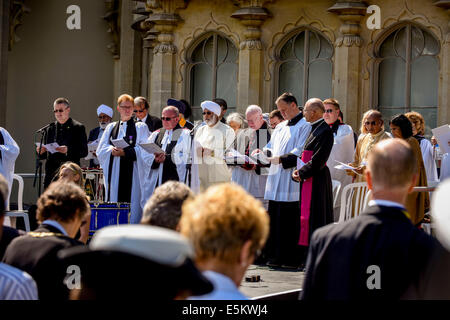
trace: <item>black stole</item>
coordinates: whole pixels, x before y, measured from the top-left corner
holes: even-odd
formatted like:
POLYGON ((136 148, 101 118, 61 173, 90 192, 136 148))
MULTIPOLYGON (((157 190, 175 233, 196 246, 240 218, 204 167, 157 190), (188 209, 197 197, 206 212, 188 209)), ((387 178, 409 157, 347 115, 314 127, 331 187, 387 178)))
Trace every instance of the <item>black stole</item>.
POLYGON ((331 128, 333 133, 336 134, 337 134, 338 129, 341 124, 340 120, 339 119, 331 125, 330 124, 330 128, 331 128))
MULTIPOLYGON (((171 153, 177 142, 183 130, 178 123, 177 125, 173 130, 171 141, 167 144, 165 152, 166 155, 166 159, 163 164, 162 177, 162 183, 167 182, 165 181, 171 180, 178 181, 179 179, 176 166, 172 160, 171 153)), ((166 131, 164 128, 161 128, 155 141, 155 144, 162 148, 162 140, 166 131)), ((158 169, 161 164, 154 161, 150 169, 158 169)))
MULTIPOLYGON (((126 156, 122 156, 120 159, 119 180, 118 187, 118 202, 131 202, 132 179, 133 175, 133 165, 135 160, 130 158, 126 156)), ((137 135, 136 127, 133 118, 127 121, 127 127, 125 136, 123 138, 130 146, 126 148, 134 148, 136 143, 137 135)), ((109 195, 108 199, 112 198, 111 197, 111 179, 114 157, 111 153, 108 171, 108 177, 109 195)), ((119 120, 115 125, 111 132, 109 143, 112 145, 111 139, 117 139, 121 123, 119 120)))

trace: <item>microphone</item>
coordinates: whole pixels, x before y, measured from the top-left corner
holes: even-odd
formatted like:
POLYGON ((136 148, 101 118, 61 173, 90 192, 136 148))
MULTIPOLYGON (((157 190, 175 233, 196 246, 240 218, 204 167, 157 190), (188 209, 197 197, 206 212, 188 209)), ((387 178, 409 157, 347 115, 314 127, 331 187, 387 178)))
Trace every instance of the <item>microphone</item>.
POLYGON ((43 127, 36 131, 36 133, 38 133, 44 131, 54 124, 55 123, 51 123, 43 127))

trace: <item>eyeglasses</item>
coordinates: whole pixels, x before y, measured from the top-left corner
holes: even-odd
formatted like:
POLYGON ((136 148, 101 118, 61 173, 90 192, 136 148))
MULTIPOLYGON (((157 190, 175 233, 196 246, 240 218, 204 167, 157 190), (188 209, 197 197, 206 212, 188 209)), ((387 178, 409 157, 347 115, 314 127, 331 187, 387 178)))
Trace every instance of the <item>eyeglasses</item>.
POLYGON ((61 113, 65 111, 67 109, 54 109, 53 112, 56 113, 61 113))
POLYGON ((201 113, 204 115, 209 115, 214 114, 212 112, 208 111, 201 113))
POLYGON ((334 110, 332 109, 329 109, 325 110, 325 113, 333 113, 334 110))
POLYGON ((177 118, 175 117, 161 117, 161 120, 164 121, 169 121, 174 118, 177 118))
POLYGON ((143 113, 146 111, 144 110, 134 110, 134 113, 143 113))
POLYGON ((368 125, 370 125, 375 126, 377 123, 377 121, 368 122, 368 121, 363 124, 368 125))

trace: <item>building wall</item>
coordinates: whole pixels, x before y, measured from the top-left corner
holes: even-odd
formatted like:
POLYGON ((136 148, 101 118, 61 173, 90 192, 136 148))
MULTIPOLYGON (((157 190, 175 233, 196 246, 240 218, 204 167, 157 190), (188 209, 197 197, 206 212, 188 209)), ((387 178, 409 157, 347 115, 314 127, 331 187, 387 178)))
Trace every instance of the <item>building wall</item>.
MULTIPOLYGON (((9 52, 8 63, 8 82, 5 126, 20 146, 21 151, 16 163, 16 173, 34 173, 35 165, 35 149, 32 139, 40 139, 33 132, 54 120, 52 104, 56 97, 65 96, 71 101, 71 116, 85 125, 88 132, 97 125, 96 108, 101 104, 114 105, 113 96, 113 85, 114 79, 113 58, 107 47, 111 40, 103 17, 105 13, 105 5, 103 1, 81 0, 76 1, 66 0, 27 0, 26 5, 32 10, 24 16, 23 25, 17 30, 17 35, 20 39, 9 52), (70 4, 78 4, 81 9, 81 30, 67 30, 66 20, 69 16, 65 11, 70 4)), ((24 202, 29 200, 36 192, 31 189, 31 183, 27 178, 24 202)))

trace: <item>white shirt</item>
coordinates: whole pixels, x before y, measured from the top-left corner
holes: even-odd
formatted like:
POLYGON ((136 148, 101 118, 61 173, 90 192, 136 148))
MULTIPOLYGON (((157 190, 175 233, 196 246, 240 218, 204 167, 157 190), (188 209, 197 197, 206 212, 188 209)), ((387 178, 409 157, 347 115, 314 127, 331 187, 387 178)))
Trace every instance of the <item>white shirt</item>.
POLYGON ((11 266, 0 262, 0 300, 38 300, 38 296, 37 287, 35 282, 29 274, 11 266))

